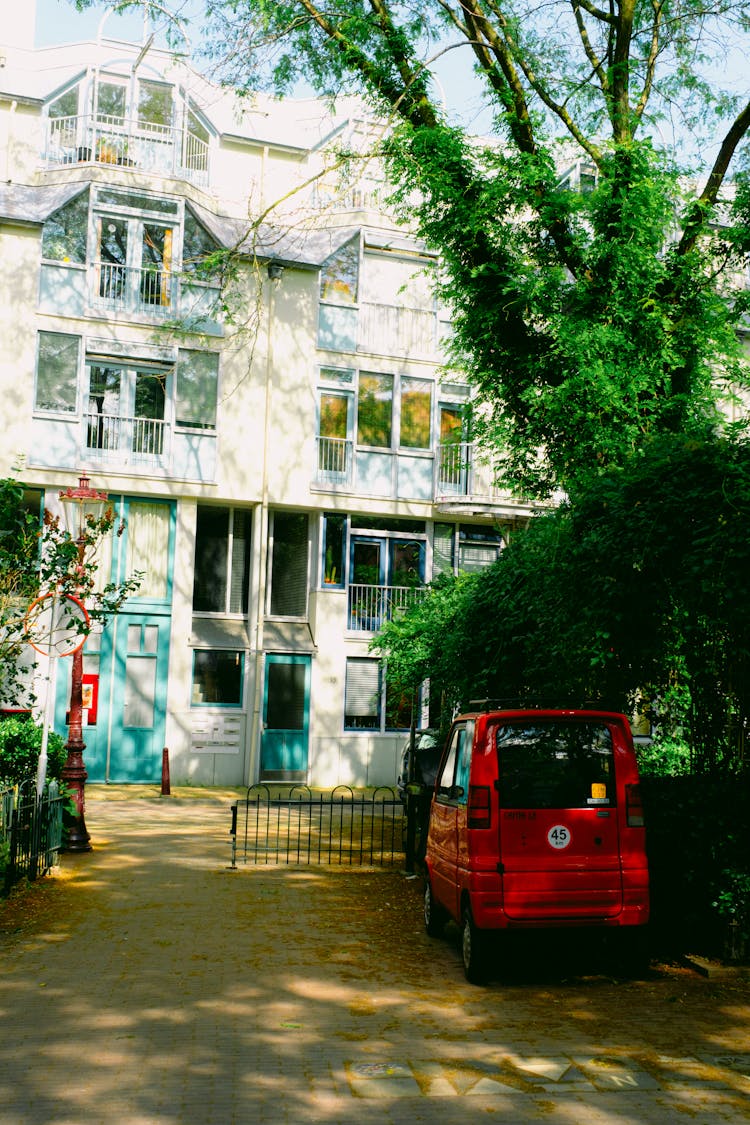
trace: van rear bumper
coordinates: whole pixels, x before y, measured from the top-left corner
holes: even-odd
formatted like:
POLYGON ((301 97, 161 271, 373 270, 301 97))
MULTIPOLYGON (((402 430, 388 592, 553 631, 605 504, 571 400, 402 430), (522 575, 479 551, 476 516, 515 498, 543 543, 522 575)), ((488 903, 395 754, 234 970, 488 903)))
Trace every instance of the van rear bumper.
POLYGON ((649 893, 647 872, 630 872, 623 881, 622 894, 614 903, 609 895, 600 905, 590 901, 585 903, 572 894, 567 902, 565 894, 558 892, 545 903, 534 901, 524 904, 516 899, 509 914, 496 877, 474 879, 474 885, 469 891, 472 913, 476 926, 481 929, 535 929, 551 927, 588 927, 601 928, 645 925, 649 920, 649 893))

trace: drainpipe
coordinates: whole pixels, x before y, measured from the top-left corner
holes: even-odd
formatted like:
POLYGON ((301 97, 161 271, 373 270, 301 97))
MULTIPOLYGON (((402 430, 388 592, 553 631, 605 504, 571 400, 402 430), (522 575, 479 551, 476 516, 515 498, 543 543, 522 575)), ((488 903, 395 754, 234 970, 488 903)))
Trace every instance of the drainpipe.
POLYGON ((14 131, 13 126, 17 105, 17 100, 13 99, 10 103, 7 127, 7 132, 5 148, 5 167, 4 182, 11 183, 11 150, 13 145, 14 131))
POLYGON ((255 650, 255 675, 250 754, 248 766, 248 784, 253 784, 260 771, 260 761, 262 722, 264 621, 269 568, 268 559, 268 536, 269 516, 268 493, 268 459, 269 451, 271 384, 273 368, 273 322, 276 292, 284 269, 279 263, 269 262, 267 267, 268 277, 268 313, 262 466, 262 482, 258 532, 259 546, 258 577, 254 636, 255 650))

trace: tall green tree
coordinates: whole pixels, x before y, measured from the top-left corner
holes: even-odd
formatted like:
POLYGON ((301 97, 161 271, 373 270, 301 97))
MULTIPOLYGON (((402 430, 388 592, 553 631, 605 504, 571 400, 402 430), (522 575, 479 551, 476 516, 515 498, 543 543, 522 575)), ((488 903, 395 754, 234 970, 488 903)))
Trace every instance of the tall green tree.
POLYGON ((303 79, 323 94, 360 90, 393 125, 382 149, 395 187, 392 202, 443 256, 446 297, 455 309, 456 357, 466 364, 480 394, 479 425, 504 452, 503 477, 510 486, 543 498, 561 487, 574 494, 593 474, 626 460, 650 434, 677 432, 701 434, 722 429, 717 397, 746 382, 735 330, 747 304, 741 288, 733 284, 744 266, 748 242, 748 191, 742 149, 750 122, 750 103, 737 102, 708 77, 710 63, 721 65, 722 42, 747 42, 749 7, 738 0, 717 6, 700 0, 617 0, 604 6, 585 0, 554 0, 543 6, 514 0, 325 0, 207 0, 214 57, 229 80, 247 90, 264 83, 284 92, 303 79), (453 49, 469 54, 493 114, 496 139, 480 144, 449 123, 430 72, 435 55, 453 49), (695 170, 679 153, 712 153, 703 175, 686 190, 682 176, 695 170), (660 140, 675 118, 683 130, 678 146, 660 140), (734 179, 730 204, 723 196, 730 171, 734 179), (575 170, 564 183, 562 169, 575 170))

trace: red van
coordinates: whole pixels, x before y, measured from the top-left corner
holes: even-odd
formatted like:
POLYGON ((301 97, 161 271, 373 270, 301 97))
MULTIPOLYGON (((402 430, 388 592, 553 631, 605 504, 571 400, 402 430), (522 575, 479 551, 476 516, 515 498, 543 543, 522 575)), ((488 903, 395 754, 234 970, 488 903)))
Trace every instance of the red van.
POLYGON ((644 823, 636 758, 628 719, 622 714, 590 710, 476 710, 454 720, 438 771, 431 806, 426 852, 425 923, 428 934, 437 935, 450 917, 461 925, 463 963, 467 979, 479 984, 488 970, 488 931, 559 927, 626 927, 634 937, 649 919, 649 892, 644 823))

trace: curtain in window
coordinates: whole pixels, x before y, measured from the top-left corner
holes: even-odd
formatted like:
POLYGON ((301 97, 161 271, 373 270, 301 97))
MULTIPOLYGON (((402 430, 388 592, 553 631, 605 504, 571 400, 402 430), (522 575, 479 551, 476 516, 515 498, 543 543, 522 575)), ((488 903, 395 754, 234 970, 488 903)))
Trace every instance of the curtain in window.
POLYGON ((378 730, 380 726, 380 663, 376 660, 364 658, 348 658, 346 668, 345 709, 345 727, 349 728, 378 730))
POLYGON ((194 564, 193 609, 198 612, 226 613, 226 593, 228 546, 228 510, 222 507, 198 507, 194 564))
POLYGON ((275 512, 273 518, 273 545, 271 575, 270 613, 275 616, 305 617, 307 610, 308 564, 308 516, 303 513, 289 513, 275 512))
POLYGON ((61 333, 39 332, 38 337, 38 350, 35 406, 36 410, 75 413, 77 404, 77 388, 80 345, 80 337, 61 333))
POLYGON ((480 543, 461 543, 459 549, 459 570, 463 572, 474 573, 482 570, 496 561, 500 553, 499 545, 480 543))
POLYGON ((176 425, 215 429, 216 425, 216 409, 219 353, 184 349, 178 349, 176 400, 176 425))
POLYGON ((166 600, 169 592, 169 559, 170 509, 168 505, 143 502, 130 502, 127 522, 127 546, 126 573, 129 577, 136 571, 142 571, 144 575, 137 597, 166 600))
POLYGON ((443 574, 453 574, 454 526, 449 524, 435 524, 433 544, 433 577, 443 574))
POLYGON ((232 546, 230 584, 229 607, 230 613, 247 613, 248 607, 251 514, 247 511, 235 510, 233 514, 232 546))

